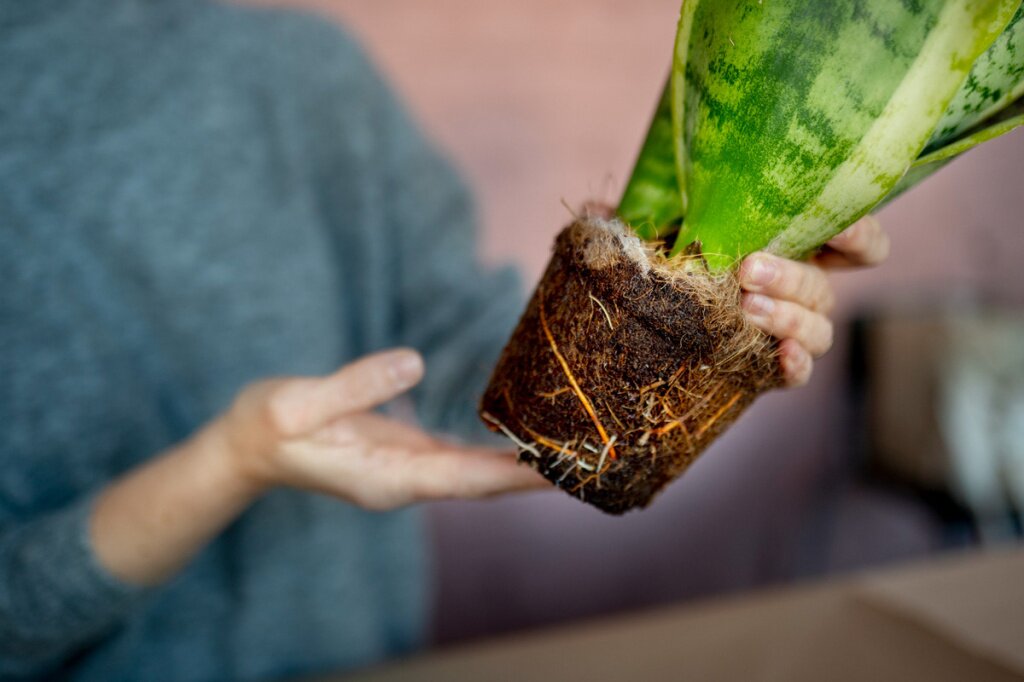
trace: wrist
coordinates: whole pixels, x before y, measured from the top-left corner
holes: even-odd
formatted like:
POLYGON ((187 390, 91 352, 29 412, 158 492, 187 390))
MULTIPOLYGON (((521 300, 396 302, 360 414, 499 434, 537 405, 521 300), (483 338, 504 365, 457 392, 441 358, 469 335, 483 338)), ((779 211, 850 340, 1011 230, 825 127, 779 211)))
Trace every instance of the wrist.
POLYGON ((258 497, 274 487, 273 478, 262 464, 258 452, 247 444, 247 439, 241 439, 232 434, 231 424, 227 423, 228 417, 220 417, 197 434, 198 447, 209 475, 230 490, 253 499, 258 497))
POLYGON ((156 585, 166 581, 184 566, 198 551, 268 489, 236 467, 224 433, 217 419, 184 442, 152 459, 109 484, 99 495, 90 520, 89 535, 91 545, 100 564, 114 576, 131 584, 156 585))

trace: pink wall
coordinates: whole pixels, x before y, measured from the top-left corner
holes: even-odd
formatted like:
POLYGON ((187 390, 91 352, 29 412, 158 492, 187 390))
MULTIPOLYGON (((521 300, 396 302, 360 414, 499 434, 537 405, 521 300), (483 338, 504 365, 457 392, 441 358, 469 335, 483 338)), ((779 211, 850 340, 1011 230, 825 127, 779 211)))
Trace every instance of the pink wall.
MULTIPOLYGON (((1024 130, 969 155, 887 209, 881 217, 895 239, 892 262, 872 272, 838 275, 840 341, 806 388, 766 398, 650 510, 621 519, 608 518, 558 494, 545 494, 493 503, 440 505, 432 509, 440 554, 439 633, 446 639, 790 579, 815 567, 821 545, 845 540, 827 536, 830 487, 853 438, 847 423, 844 330, 852 311, 879 306, 961 300, 979 297, 1024 304, 1024 281, 1019 262, 1024 253, 1024 130)), ((543 267, 552 237, 569 216, 561 201, 574 206, 591 197, 614 201, 637 149, 668 64, 678 0, 377 0, 292 0, 289 4, 313 7, 344 21, 359 34, 431 133, 451 152, 479 194, 484 220, 483 254, 489 259, 519 262, 532 281, 543 267)), ((861 533, 881 535, 891 557, 925 550, 915 516, 891 505, 873 508, 878 527, 859 525, 861 533)))

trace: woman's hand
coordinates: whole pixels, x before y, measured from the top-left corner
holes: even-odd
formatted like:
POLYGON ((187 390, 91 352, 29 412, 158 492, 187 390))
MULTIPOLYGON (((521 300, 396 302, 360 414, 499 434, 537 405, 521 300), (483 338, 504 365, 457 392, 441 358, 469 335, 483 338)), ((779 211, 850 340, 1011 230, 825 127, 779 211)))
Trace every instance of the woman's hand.
POLYGON ((259 489, 282 485, 331 494, 368 509, 386 510, 417 502, 449 498, 479 498, 510 492, 549 486, 542 477, 529 468, 517 466, 515 454, 457 445, 431 436, 418 429, 369 411, 403 393, 419 383, 424 369, 419 355, 411 350, 394 350, 363 357, 328 377, 276 379, 248 387, 217 426, 240 475, 259 489))
POLYGON ((757 327, 779 339, 780 361, 788 386, 800 386, 810 379, 814 359, 824 354, 833 344, 833 326, 828 316, 834 304, 834 295, 825 270, 877 265, 887 258, 890 246, 889 237, 873 217, 868 216, 853 225, 830 241, 820 253, 808 262, 798 262, 763 253, 751 254, 740 268, 740 283, 744 291, 743 306, 748 316, 757 327))
POLYGON ((230 410, 185 441, 115 480, 99 493, 90 522, 90 538, 100 563, 116 576, 133 584, 156 585, 172 577, 209 541, 271 487, 285 485, 327 493, 368 509, 385 510, 420 501, 447 498, 478 498, 506 492, 550 487, 537 472, 517 465, 513 454, 459 446, 432 437, 416 429, 368 411, 416 385, 424 372, 421 359, 413 350, 395 350, 364 357, 328 377, 277 379, 256 384, 243 391, 230 410))

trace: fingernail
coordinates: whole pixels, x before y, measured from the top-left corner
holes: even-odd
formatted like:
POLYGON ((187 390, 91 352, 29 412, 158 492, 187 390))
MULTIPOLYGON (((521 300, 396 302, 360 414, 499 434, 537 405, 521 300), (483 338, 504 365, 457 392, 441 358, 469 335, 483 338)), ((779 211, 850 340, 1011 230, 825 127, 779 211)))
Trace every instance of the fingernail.
POLYGON ((758 286, 765 286, 770 284, 775 278, 777 274, 777 267, 775 263, 765 258, 757 257, 748 262, 745 280, 748 284, 758 286))
POLYGON ((418 353, 406 352, 398 355, 391 365, 390 371, 396 384, 401 387, 406 387, 411 386, 417 383, 423 374, 423 362, 418 353))
POLYGON ((769 297, 758 294, 748 294, 743 297, 743 306, 746 311, 752 315, 757 316, 768 316, 774 310, 775 304, 774 300, 769 297))

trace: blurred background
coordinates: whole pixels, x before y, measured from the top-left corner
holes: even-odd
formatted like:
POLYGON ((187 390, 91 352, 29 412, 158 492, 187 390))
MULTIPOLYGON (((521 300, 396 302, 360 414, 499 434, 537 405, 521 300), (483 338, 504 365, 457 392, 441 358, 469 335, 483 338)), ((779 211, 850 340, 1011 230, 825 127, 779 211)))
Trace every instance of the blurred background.
MULTIPOLYGON (((530 627, 835 574, 976 544, 1018 541, 1024 488, 1024 291, 1024 129, 962 158, 880 213, 895 246, 889 264, 869 272, 838 275, 837 343, 807 388, 767 396, 649 510, 614 519, 556 493, 496 502, 437 505, 429 510, 438 556, 436 641, 447 643, 530 627)), ((292 5, 321 13, 355 31, 425 127, 455 160, 478 195, 482 219, 482 256, 492 262, 515 262, 532 286, 546 262, 552 238, 570 216, 566 208, 593 199, 615 202, 641 141, 668 66, 679 0, 377 0, 261 0, 261 4, 292 5)))

